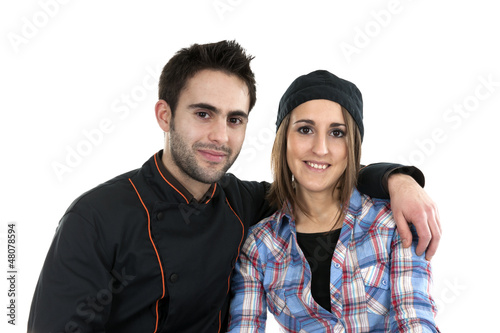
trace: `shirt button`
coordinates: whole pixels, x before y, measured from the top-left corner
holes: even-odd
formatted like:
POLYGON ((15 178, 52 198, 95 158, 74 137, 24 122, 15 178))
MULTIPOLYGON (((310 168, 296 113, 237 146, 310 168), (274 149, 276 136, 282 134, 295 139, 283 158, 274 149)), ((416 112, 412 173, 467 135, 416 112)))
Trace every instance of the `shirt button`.
POLYGON ((339 263, 335 263, 334 266, 335 268, 340 269, 341 265, 339 263))
POLYGON ((158 214, 157 212, 156 218, 157 216, 157 220, 161 220, 162 219, 164 215, 163 212, 159 212, 158 214))
POLYGON ((169 281, 173 283, 177 282, 179 277, 178 278, 178 274, 174 273, 170 275, 169 280, 169 281))
POLYGON ((385 286, 388 284, 387 280, 382 280, 382 285, 385 286))
POLYGON ((339 293, 335 293, 334 296, 338 301, 340 298, 340 294, 339 293))

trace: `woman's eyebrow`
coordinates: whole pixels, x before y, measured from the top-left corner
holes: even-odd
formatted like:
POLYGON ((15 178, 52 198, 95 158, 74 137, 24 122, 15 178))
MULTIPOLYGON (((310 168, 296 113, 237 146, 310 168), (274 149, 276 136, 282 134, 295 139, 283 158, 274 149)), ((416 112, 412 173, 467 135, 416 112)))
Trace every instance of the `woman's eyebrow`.
MULTIPOLYGON (((301 119, 296 121, 293 123, 295 124, 303 122, 306 123, 313 125, 317 124, 312 120, 308 119, 301 119)), ((341 123, 340 123, 335 122, 330 124, 330 127, 337 127, 341 126, 348 127, 345 124, 341 123)))
POLYGON ((295 120, 294 124, 301 123, 299 122, 303 122, 313 125, 315 125, 315 122, 313 120, 307 119, 301 119, 296 121, 295 120))

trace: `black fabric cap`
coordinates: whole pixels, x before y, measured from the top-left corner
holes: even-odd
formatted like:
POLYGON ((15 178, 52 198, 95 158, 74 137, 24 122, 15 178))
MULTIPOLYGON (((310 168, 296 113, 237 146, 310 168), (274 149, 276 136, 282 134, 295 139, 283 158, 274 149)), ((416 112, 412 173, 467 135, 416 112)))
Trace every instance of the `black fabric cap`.
POLYGON ((310 100, 323 99, 329 100, 338 103, 348 111, 355 121, 361 134, 362 140, 364 135, 363 118, 363 106, 362 95, 358 88, 354 84, 335 75, 325 70, 316 70, 306 75, 302 75, 293 81, 280 100, 276 125, 277 131, 284 117, 298 106, 310 100))

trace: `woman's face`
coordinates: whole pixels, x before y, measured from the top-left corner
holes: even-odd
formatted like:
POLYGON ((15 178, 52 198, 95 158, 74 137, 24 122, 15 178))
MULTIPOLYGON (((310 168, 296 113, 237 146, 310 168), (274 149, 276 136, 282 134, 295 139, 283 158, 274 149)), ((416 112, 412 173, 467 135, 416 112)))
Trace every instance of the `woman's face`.
POLYGON ((335 185, 347 167, 347 150, 346 133, 347 129, 342 112, 341 106, 337 103, 327 100, 312 100, 298 106, 291 112, 289 125, 287 133, 287 162, 290 169, 295 178, 298 193, 300 191, 331 194, 335 185))

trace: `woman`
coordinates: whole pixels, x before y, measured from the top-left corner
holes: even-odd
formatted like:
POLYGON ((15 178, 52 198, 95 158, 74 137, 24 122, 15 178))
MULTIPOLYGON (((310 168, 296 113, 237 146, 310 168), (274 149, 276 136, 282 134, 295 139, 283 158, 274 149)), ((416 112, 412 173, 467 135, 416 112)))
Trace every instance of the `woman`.
POLYGON ((270 193, 270 200, 282 208, 273 215, 251 228, 237 264, 232 283, 233 300, 231 306, 230 332, 265 332, 266 306, 286 332, 439 332, 434 321, 436 311, 435 304, 429 293, 431 278, 430 263, 415 254, 416 243, 410 248, 403 249, 388 201, 371 198, 361 194, 355 188, 360 163, 361 145, 364 130, 362 120, 362 96, 355 85, 328 72, 319 70, 297 78, 286 91, 280 102, 277 123, 277 133, 272 154, 274 180, 270 193))

